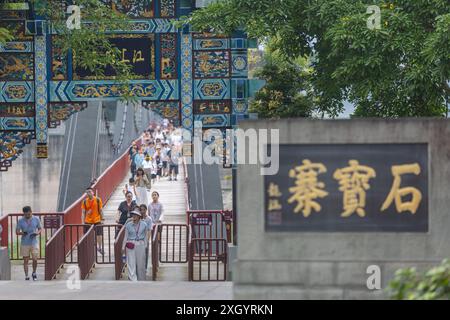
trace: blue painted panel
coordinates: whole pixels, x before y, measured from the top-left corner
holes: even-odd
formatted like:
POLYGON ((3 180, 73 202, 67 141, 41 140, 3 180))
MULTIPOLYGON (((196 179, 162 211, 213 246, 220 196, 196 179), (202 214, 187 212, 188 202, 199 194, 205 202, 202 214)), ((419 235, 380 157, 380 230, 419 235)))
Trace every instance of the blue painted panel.
POLYGON ((9 53, 9 52, 20 53, 29 53, 33 52, 33 42, 27 41, 22 41, 24 42, 18 41, 11 41, 13 42, 8 42, 4 45, 0 44, 0 52, 9 53))
POLYGON ((35 85, 36 131, 37 144, 46 144, 48 140, 48 90, 47 67, 48 67, 47 60, 48 53, 47 50, 47 34, 42 36, 35 36, 35 85))
POLYGON ((248 98, 248 80, 244 78, 245 79, 235 79, 231 80, 231 86, 232 98, 237 99, 244 99, 248 98))
POLYGON ((243 49, 247 48, 247 41, 246 39, 236 38, 238 39, 235 38, 231 39, 231 48, 234 49, 243 49))
MULTIPOLYGON (((173 23, 176 19, 151 19, 147 20, 134 20, 130 21, 130 30, 113 30, 106 32, 109 33, 119 34, 124 33, 128 34, 130 33, 134 33, 138 34, 143 33, 147 34, 150 33, 174 33, 178 32, 173 23)), ((58 30, 56 30, 55 26, 51 26, 51 34, 58 34, 58 30)), ((81 27, 86 26, 92 23, 88 22, 84 22, 81 27)))
POLYGON ((193 82, 192 67, 193 63, 192 58, 192 34, 183 34, 181 38, 181 104, 182 124, 183 128, 192 132, 194 124, 192 114, 193 116, 193 82))
POLYGON ((227 127, 231 125, 231 116, 228 114, 222 114, 218 115, 195 115, 194 118, 195 121, 201 121, 202 123, 203 128, 210 128, 227 127))
MULTIPOLYGON (((50 83, 51 102, 70 101, 88 101, 101 99, 106 100, 116 100, 122 97, 123 90, 122 85, 114 81, 54 81, 50 83)), ((166 100, 179 100, 178 84, 178 80, 147 80, 145 81, 129 81, 128 88, 136 98, 155 101, 166 100)))
POLYGON ((22 81, 13 81, 11 82, 0 82, 0 102, 34 102, 34 83, 29 81, 28 82, 22 81))
POLYGON ((3 117, 1 118, 0 119, 0 130, 3 130, 8 131, 6 130, 15 131, 31 131, 35 129, 35 119, 32 117, 3 117))
POLYGON ((246 78, 248 75, 248 55, 246 50, 242 51, 243 50, 236 51, 238 50, 234 50, 233 52, 232 50, 232 75, 233 77, 246 78))
POLYGON ((194 51, 194 78, 198 79, 207 78, 228 78, 230 75, 230 51, 223 50, 221 51, 194 51))
POLYGON ((222 100, 230 98, 230 79, 205 79, 203 80, 195 80, 195 100, 222 100))
POLYGON ((211 39, 207 38, 209 39, 195 39, 194 42, 194 50, 224 50, 229 49, 229 39, 222 38, 218 39, 211 39))
POLYGON ((248 100, 246 99, 234 99, 232 100, 233 106, 233 113, 237 115, 244 115, 248 113, 248 100))

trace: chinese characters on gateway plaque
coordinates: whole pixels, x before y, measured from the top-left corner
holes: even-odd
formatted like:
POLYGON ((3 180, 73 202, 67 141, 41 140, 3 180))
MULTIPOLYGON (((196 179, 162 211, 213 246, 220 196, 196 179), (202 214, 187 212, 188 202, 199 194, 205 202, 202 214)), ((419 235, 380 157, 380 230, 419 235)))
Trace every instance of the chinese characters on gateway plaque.
POLYGON ((428 146, 424 144, 345 144, 341 145, 280 145, 280 170, 276 176, 265 176, 265 203, 266 231, 274 231, 362 232, 367 231, 404 232, 428 232, 428 146))

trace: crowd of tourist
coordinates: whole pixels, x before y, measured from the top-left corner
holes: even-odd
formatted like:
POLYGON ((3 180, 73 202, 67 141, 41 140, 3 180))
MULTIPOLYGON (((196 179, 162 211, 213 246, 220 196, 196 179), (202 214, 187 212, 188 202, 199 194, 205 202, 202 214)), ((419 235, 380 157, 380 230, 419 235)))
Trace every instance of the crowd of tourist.
POLYGON ((129 151, 131 165, 130 172, 131 176, 123 191, 126 198, 119 206, 116 218, 116 223, 125 227, 125 239, 123 243, 123 252, 126 258, 128 277, 131 281, 138 281, 145 280, 149 265, 149 258, 152 230, 163 221, 163 206, 159 200, 159 193, 155 189, 162 178, 171 181, 177 181, 179 172, 179 160, 181 156, 182 140, 181 130, 174 127, 166 118, 161 125, 154 125, 145 131, 138 143, 134 142, 129 151), (152 188, 151 199, 148 197, 152 188))
MULTIPOLYGON (((163 221, 164 213, 163 205, 159 200, 160 195, 156 189, 159 182, 163 179, 170 181, 177 181, 179 172, 179 161, 181 157, 182 143, 182 136, 181 129, 175 127, 165 118, 160 125, 153 124, 144 132, 139 141, 133 143, 129 150, 130 164, 130 177, 123 190, 125 198, 118 207, 115 222, 118 226, 116 236, 124 227, 123 255, 126 260, 129 280, 136 281, 145 280, 149 263, 149 255, 152 230, 163 221)), ((21 237, 21 255, 24 259, 24 266, 25 280, 29 280, 28 265, 31 258, 32 263, 32 279, 37 280, 36 268, 40 249, 38 237, 42 230, 40 219, 33 215, 30 207, 26 205, 23 209, 24 216, 18 221, 16 228, 16 234, 21 237)), ((81 208, 82 214, 82 222, 87 225, 93 225, 96 233, 96 245, 98 253, 104 256, 103 243, 103 225, 105 220, 102 200, 96 194, 94 188, 96 178, 86 190, 86 197, 82 202, 81 208)))

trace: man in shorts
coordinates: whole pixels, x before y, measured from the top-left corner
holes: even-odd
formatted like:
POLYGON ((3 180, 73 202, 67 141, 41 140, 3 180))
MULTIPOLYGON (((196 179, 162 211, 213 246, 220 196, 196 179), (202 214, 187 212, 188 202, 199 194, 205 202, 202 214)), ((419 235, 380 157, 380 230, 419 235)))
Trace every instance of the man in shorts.
POLYGON ((19 220, 16 227, 16 234, 22 236, 21 241, 21 245, 20 249, 21 255, 24 260, 24 266, 25 280, 29 280, 28 271, 28 264, 31 255, 32 261, 32 269, 33 267, 32 277, 33 281, 37 281, 36 269, 37 271, 37 260, 39 256, 39 234, 41 234, 42 229, 40 219, 37 217, 32 215, 31 207, 25 206, 23 210, 24 217, 19 220))
POLYGON ((98 197, 94 196, 94 191, 90 186, 86 191, 87 198, 82 202, 82 220, 85 224, 90 225, 94 225, 96 234, 97 244, 97 251, 103 255, 104 253, 102 246, 103 231, 103 227, 101 225, 104 220, 103 211, 103 207, 102 200, 98 197))

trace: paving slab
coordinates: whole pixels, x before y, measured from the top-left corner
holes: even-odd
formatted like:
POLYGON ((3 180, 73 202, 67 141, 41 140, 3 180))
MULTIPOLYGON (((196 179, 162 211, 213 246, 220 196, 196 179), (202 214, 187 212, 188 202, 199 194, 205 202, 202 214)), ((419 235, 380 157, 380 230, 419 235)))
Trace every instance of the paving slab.
POLYGON ((174 282, 164 281, 151 282, 151 281, 138 282, 120 281, 81 281, 79 290, 68 288, 68 283, 74 287, 74 282, 58 281, 39 281, 35 282, 17 281, 4 281, 0 282, 0 300, 30 299, 35 300, 90 300, 94 299, 107 300, 203 300, 231 300, 233 296, 232 282, 210 282, 204 283, 194 282, 178 281, 174 282))

